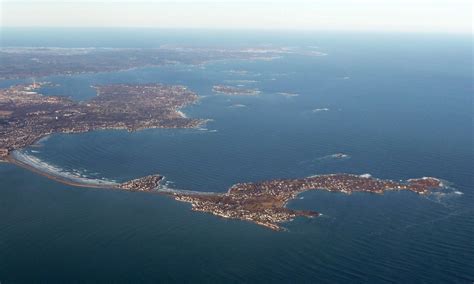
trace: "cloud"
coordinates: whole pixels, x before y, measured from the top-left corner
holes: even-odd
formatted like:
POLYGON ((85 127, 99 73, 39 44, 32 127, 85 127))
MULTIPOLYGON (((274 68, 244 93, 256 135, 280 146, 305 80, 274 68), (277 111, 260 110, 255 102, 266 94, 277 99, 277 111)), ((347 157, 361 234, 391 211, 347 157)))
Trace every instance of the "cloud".
POLYGON ((195 1, 185 0, 151 0, 147 1, 115 0, 51 0, 47 1, 21 0, 0 0, 2 19, 0 25, 5 26, 96 27, 147 27, 170 28, 214 28, 245 29, 291 29, 314 30, 364 30, 387 31, 415 31, 471 33, 472 17, 471 18, 472 6, 470 1, 466 0, 335 0, 328 1, 318 0, 295 0, 291 1, 277 0, 199 0, 195 1))

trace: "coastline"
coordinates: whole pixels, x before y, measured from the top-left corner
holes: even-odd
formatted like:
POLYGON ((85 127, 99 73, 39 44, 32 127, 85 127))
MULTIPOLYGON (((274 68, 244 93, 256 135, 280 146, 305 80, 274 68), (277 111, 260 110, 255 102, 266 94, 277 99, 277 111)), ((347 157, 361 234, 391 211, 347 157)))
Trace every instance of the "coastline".
MULTIPOLYGON (((126 181, 123 183, 112 181, 106 181, 77 176, 69 178, 55 173, 51 171, 41 169, 41 167, 27 162, 15 157, 18 153, 18 149, 8 155, 4 160, 0 160, 0 162, 9 163, 25 169, 39 175, 60 183, 67 185, 85 188, 111 189, 118 190, 131 191, 121 186, 130 181, 126 181), (77 177, 77 181, 73 179, 77 177)), ((170 188, 162 183, 157 190, 143 190, 143 192, 156 193, 171 196, 175 194, 198 195, 217 195, 222 194, 217 192, 203 192, 190 190, 170 188)), ((141 177, 134 180, 142 179, 144 177, 141 177)), ((162 180, 166 179, 163 175, 162 180)))
POLYGON ((91 183, 76 181, 59 175, 55 175, 46 171, 42 171, 42 170, 34 166, 20 160, 14 157, 13 152, 6 157, 4 161, 15 165, 47 178, 63 184, 79 187, 86 188, 102 188, 115 189, 119 189, 119 183, 113 184, 110 183, 106 184, 102 184, 98 182, 94 182, 94 180, 90 179, 91 183))
POLYGON ((105 188, 136 192, 144 192, 167 195, 177 201, 191 204, 191 210, 210 214, 224 218, 248 221, 275 231, 285 230, 283 224, 293 220, 297 217, 317 217, 321 215, 318 211, 296 210, 287 208, 289 201, 296 199, 299 194, 312 190, 323 190, 348 194, 355 192, 363 192, 381 194, 385 191, 398 190, 407 190, 420 194, 427 194, 436 189, 445 188, 444 182, 436 178, 430 177, 415 178, 397 182, 375 178, 367 175, 339 174, 316 175, 303 178, 291 179, 280 179, 257 182, 237 183, 230 187, 226 193, 210 192, 203 192, 170 188, 163 184, 164 176, 156 174, 129 180, 122 183, 97 179, 91 179, 66 172, 54 165, 49 164, 35 157, 15 150, 5 159, 11 163, 57 182, 72 186, 87 188, 105 188))

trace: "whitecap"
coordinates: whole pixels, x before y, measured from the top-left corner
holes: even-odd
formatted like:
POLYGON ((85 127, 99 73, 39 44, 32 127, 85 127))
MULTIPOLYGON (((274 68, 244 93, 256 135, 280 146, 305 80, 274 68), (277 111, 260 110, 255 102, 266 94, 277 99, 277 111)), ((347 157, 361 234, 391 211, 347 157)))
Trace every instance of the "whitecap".
POLYGON ((292 97, 296 97, 300 95, 296 93, 280 92, 276 94, 289 98, 292 97))
POLYGON ((350 155, 343 153, 336 153, 328 155, 318 158, 316 159, 320 161, 325 160, 331 160, 329 159, 336 160, 349 159, 350 157, 350 155))
POLYGON ((183 118, 187 118, 186 114, 184 112, 180 111, 175 111, 183 118))
POLYGON ((317 109, 313 109, 312 112, 314 113, 321 112, 325 112, 331 110, 328 108, 315 108, 317 109))
POLYGON ((46 162, 35 156, 29 155, 25 152, 21 151, 12 151, 12 157, 20 163, 32 168, 45 175, 50 176, 61 179, 65 181, 69 181, 81 184, 93 186, 94 185, 104 185, 115 186, 119 184, 116 181, 103 178, 99 179, 91 178, 85 174, 83 170, 75 169, 68 170, 64 169, 59 166, 46 162))
POLYGON ((247 107, 247 105, 241 104, 235 104, 228 107, 231 108, 243 108, 247 107))

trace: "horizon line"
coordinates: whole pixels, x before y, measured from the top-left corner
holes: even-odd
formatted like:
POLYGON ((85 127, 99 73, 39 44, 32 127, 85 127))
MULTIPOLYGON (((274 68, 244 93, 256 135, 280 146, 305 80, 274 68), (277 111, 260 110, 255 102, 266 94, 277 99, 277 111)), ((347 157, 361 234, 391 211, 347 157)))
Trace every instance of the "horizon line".
POLYGON ((356 33, 393 34, 430 34, 459 35, 468 35, 472 36, 474 34, 474 30, 466 31, 450 31, 444 30, 440 31, 430 30, 401 30, 393 29, 395 30, 367 29, 341 29, 295 28, 272 28, 250 27, 235 28, 235 27, 170 27, 144 26, 59 26, 4 26, 0 25, 0 30, 3 29, 133 29, 166 30, 195 31, 218 31, 246 32, 250 31, 257 32, 294 32, 311 33, 318 32, 329 33, 333 32, 340 33, 356 33))

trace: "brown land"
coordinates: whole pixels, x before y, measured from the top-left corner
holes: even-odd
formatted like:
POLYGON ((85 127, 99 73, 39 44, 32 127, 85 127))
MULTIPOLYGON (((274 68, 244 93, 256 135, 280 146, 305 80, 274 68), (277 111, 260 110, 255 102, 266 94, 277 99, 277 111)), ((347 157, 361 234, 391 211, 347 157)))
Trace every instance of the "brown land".
POLYGON ((440 189, 443 185, 439 179, 429 177, 427 178, 411 179, 405 182, 399 182, 349 174, 335 174, 333 175, 321 175, 298 179, 281 179, 252 183, 240 183, 232 186, 226 194, 202 195, 196 194, 170 193, 177 200, 192 203, 192 210, 206 212, 226 218, 245 220, 276 230, 282 230, 281 223, 290 221, 299 216, 310 217, 319 216, 319 212, 294 210, 286 208, 287 203, 303 192, 310 190, 324 190, 349 194, 356 192, 382 193, 388 190, 406 190, 421 194, 427 194, 433 189, 440 189))
POLYGON ((300 54, 308 56, 319 56, 324 54, 309 53, 303 50, 296 50, 285 48, 217 48, 207 47, 199 48, 172 46, 162 46, 158 48, 50 48, 46 47, 40 48, 31 47, 19 48, 15 47, 7 48, 0 48, 0 79, 9 79, 39 77, 54 75, 70 75, 84 73, 109 72, 154 66, 177 64, 187 64, 192 65, 203 64, 210 61, 231 59, 244 60, 271 60, 287 54, 300 54))
POLYGON ((198 96, 183 86, 169 86, 158 84, 148 84, 138 85, 124 84, 96 86, 97 97, 83 102, 77 102, 65 97, 53 96, 44 96, 35 92, 42 84, 35 84, 30 86, 20 85, 0 90, 0 113, 4 114, 0 119, 0 160, 6 158, 10 152, 33 144, 41 138, 53 133, 77 133, 103 129, 124 129, 130 131, 134 131, 147 128, 193 128, 202 124, 206 120, 187 118, 178 110, 198 100, 198 96))

